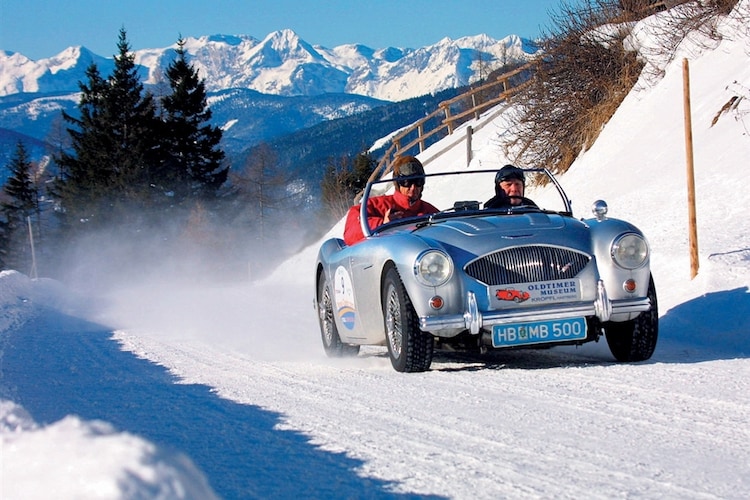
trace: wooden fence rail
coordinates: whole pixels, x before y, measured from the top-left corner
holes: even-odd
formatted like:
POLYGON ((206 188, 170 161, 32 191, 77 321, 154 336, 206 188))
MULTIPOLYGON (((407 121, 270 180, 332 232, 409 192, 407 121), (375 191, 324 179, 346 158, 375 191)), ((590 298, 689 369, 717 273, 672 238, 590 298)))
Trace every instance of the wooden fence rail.
POLYGON ((440 134, 451 135, 458 126, 472 118, 477 118, 486 110, 506 100, 525 86, 527 81, 512 87, 510 79, 526 71, 532 71, 538 62, 532 61, 520 67, 499 76, 495 80, 473 88, 463 94, 442 102, 437 109, 401 131, 392 137, 388 148, 370 177, 370 181, 383 176, 391 172, 393 162, 397 156, 422 152, 426 147, 428 139, 440 134))

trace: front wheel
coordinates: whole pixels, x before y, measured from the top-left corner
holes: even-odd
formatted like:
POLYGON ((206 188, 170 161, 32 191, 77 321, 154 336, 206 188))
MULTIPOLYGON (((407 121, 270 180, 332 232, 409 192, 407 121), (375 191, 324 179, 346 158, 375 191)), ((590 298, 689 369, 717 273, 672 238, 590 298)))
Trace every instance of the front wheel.
POLYGON ((399 372, 422 372, 428 370, 431 364, 434 346, 434 337, 429 333, 422 332, 419 328, 417 315, 403 285, 397 270, 391 266, 386 273, 383 284, 382 297, 386 343, 393 368, 399 372))
POLYGON ((636 362, 650 359, 656 347, 658 335, 658 312, 657 297, 653 278, 651 275, 648 294, 651 304, 651 309, 642 313, 634 319, 623 322, 608 322, 604 324, 605 337, 611 352, 618 362, 636 362))
POLYGON ((330 357, 339 357, 356 356, 359 352, 360 346, 345 344, 341 341, 334 318, 333 301, 331 293, 331 287, 325 277, 325 275, 322 275, 318 287, 318 312, 322 343, 326 354, 330 357))

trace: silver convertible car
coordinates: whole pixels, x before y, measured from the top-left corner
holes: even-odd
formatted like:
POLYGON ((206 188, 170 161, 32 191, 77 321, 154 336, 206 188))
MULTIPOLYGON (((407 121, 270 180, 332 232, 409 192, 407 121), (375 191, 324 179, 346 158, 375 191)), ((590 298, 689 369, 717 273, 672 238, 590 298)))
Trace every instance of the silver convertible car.
MULTIPOLYGON (((491 209, 460 192, 463 185, 479 197, 478 186, 492 188, 494 171, 480 170, 426 175, 427 201, 431 185, 441 185, 457 195, 451 206, 434 214, 397 220, 372 229, 362 208, 364 240, 348 247, 339 237, 325 240, 318 253, 315 271, 315 302, 324 350, 330 357, 357 356, 362 345, 386 345, 393 368, 400 372, 429 371, 435 349, 464 349, 476 351, 579 345, 605 337, 613 357, 622 363, 649 360, 656 346, 658 333, 657 295, 650 270, 649 246, 640 229, 625 221, 608 217, 606 203, 598 200, 592 205, 593 217, 579 220, 572 215, 571 202, 554 176, 546 169, 524 169, 549 196, 534 203, 491 209), (466 183, 458 177, 481 175, 466 183)), ((372 193, 386 181, 372 181, 364 190, 362 207, 372 193)))

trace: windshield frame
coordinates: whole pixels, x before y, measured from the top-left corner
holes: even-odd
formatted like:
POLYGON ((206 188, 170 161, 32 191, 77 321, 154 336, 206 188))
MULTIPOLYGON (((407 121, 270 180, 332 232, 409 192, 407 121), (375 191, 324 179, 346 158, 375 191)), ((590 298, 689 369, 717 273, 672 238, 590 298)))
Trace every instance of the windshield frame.
MULTIPOLYGON (((398 226, 418 223, 418 227, 458 216, 462 216, 508 215, 535 212, 551 213, 563 215, 572 216, 572 205, 561 185, 547 167, 522 169, 527 174, 543 175, 555 187, 561 198, 565 209, 561 211, 545 210, 527 205, 496 208, 485 208, 473 209, 457 208, 457 204, 466 202, 454 202, 454 207, 442 210, 438 213, 404 218, 386 223, 374 228, 369 227, 367 212, 367 203, 375 186, 393 182, 393 178, 389 177, 368 181, 363 192, 360 207, 360 222, 363 235, 367 238, 384 230, 398 226)), ((478 170, 442 172, 402 177, 405 179, 436 177, 493 173, 497 173, 500 169, 484 169, 478 170)))

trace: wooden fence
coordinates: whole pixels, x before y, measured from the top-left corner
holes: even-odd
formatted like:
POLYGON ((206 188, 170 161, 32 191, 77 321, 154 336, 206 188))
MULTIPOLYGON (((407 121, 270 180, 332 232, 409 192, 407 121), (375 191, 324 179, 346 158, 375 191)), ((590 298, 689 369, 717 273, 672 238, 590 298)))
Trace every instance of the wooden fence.
POLYGON ((452 134, 457 127, 470 119, 479 117, 481 113, 506 100, 521 89, 528 83, 528 79, 513 87, 511 79, 526 71, 532 71, 537 63, 533 61, 518 68, 500 75, 493 81, 477 86, 462 94, 451 99, 441 102, 436 110, 402 130, 391 138, 389 146, 370 177, 370 181, 391 173, 393 161, 397 156, 422 152, 431 138, 435 140, 452 134))

